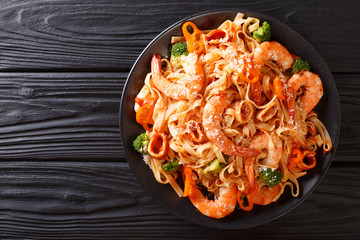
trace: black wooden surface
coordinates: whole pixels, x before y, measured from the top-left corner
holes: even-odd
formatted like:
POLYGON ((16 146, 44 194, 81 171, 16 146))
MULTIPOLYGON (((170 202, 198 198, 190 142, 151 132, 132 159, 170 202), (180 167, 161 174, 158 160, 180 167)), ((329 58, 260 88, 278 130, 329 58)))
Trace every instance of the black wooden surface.
POLYGON ((0 4, 0 220, 0 239, 180 239, 184 238, 211 239, 236 238, 243 239, 273 238, 284 239, 360 239, 360 233, 360 113, 360 50, 358 42, 360 38, 360 1, 263 1, 259 0, 229 1, 166 1, 54 0, 50 1, 30 0, 24 1, 2 0, 0 4), (289 25, 309 40, 325 59, 333 72, 341 100, 342 117, 341 136, 337 152, 328 173, 309 198, 291 212, 270 223, 255 228, 239 231, 221 231, 197 226, 173 216, 151 199, 137 182, 125 159, 118 128, 118 110, 123 86, 130 68, 141 51, 156 35, 176 21, 193 14, 208 10, 243 8, 272 15, 289 25))

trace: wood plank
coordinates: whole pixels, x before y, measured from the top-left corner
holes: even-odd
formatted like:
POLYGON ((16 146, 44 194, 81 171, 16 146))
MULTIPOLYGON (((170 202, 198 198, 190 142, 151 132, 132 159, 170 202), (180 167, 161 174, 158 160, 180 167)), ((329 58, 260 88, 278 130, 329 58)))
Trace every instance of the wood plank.
POLYGON ((127 163, 105 162, 101 163, 89 162, 8 162, 0 162, 1 171, 0 180, 1 189, 0 208, 0 238, 55 239, 167 239, 171 236, 175 239, 221 239, 225 237, 246 239, 275 237, 279 239, 318 239, 323 237, 340 238, 360 237, 360 209, 359 204, 360 164, 333 164, 326 176, 309 198, 288 214, 272 222, 255 228, 238 231, 221 231, 197 226, 171 215, 166 210, 151 199, 141 188, 134 177, 127 163))
MULTIPOLYGON (((127 73, 95 73, 0 73, 0 109, 2 117, 0 119, 0 159, 55 159, 59 160, 68 158, 86 160, 121 161, 125 156, 119 133, 119 109, 120 99, 127 73)), ((357 83, 360 79, 360 74, 335 74, 334 77, 340 94, 342 113, 342 121, 340 143, 334 161, 360 162, 360 149, 353 147, 360 144, 360 121, 353 117, 360 104, 360 89, 357 83)))
POLYGON ((334 76, 338 90, 340 98, 341 106, 341 127, 340 138, 337 151, 334 159, 335 161, 360 162, 360 148, 356 147, 360 145, 360 121, 359 117, 360 95, 360 84, 359 86, 360 76, 357 74, 335 74, 334 76))
POLYGON ((357 46, 357 41, 360 37, 360 22, 355 20, 360 18, 360 12, 353 9, 360 9, 360 1, 326 1, 326 9, 322 0, 306 1, 283 1, 279 0, 263 1, 231 1, 203 2, 199 1, 190 3, 181 1, 172 1, 168 4, 161 1, 131 1, 94 0, 90 1, 81 0, 23 0, 17 1, 5 0, 0 2, 0 70, 7 71, 51 70, 65 71, 76 70, 97 71, 101 70, 118 71, 128 71, 137 57, 149 42, 158 34, 172 24, 184 18, 200 12, 219 9, 246 9, 262 12, 273 16, 281 20, 299 32, 312 43, 328 63, 333 72, 359 72, 360 50, 357 46))
POLYGON ((12 73, 0 73, 0 92, 1 96, 0 103, 1 114, 0 125, 0 159, 66 159, 66 158, 91 160, 117 160, 124 156, 119 133, 119 106, 122 90, 127 74, 122 73, 12 73))

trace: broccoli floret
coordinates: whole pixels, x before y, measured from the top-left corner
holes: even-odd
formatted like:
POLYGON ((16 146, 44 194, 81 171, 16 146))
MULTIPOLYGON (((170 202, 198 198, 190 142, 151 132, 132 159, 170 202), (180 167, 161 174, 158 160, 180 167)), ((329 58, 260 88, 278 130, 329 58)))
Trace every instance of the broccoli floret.
POLYGON ((133 145, 135 149, 139 152, 143 154, 147 154, 147 150, 149 142, 149 138, 147 134, 146 133, 142 133, 133 141, 133 145))
POLYGON ((203 171, 204 174, 213 173, 211 174, 216 175, 220 173, 221 169, 225 167, 227 165, 221 162, 217 159, 216 159, 212 161, 203 171))
POLYGON ((259 174, 259 175, 263 182, 267 184, 268 186, 273 187, 279 184, 283 176, 282 175, 280 171, 274 170, 271 168, 263 167, 265 168, 260 169, 259 174))
POLYGON ((265 21, 264 21, 260 27, 254 31, 252 33, 253 37, 259 42, 268 41, 270 39, 271 35, 271 28, 269 23, 265 21))
POLYGON ((185 56, 189 54, 187 48, 187 43, 185 42, 178 42, 172 45, 170 62, 171 62, 172 65, 179 68, 182 66, 181 63, 181 55, 185 55, 185 56))
POLYGON ((186 42, 178 42, 174 44, 173 43, 171 51, 171 55, 175 57, 183 55, 188 55, 187 44, 186 42))
POLYGON ((169 162, 167 163, 162 165, 162 168, 166 171, 171 172, 175 172, 179 169, 180 165, 179 164, 179 160, 175 160, 171 162, 169 162))
POLYGON ((293 64, 292 69, 293 69, 293 73, 296 74, 297 72, 304 71, 308 71, 310 70, 310 66, 308 62, 301 59, 296 59, 293 64))

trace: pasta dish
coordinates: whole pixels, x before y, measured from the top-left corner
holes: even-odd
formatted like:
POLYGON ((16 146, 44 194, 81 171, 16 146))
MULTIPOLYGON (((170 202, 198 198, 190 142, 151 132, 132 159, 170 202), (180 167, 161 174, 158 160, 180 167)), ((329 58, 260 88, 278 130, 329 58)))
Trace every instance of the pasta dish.
POLYGON ((170 57, 155 54, 151 60, 151 71, 146 75, 143 86, 135 99, 136 121, 147 131, 139 135, 133 143, 135 149, 141 153, 159 183, 170 184, 179 197, 187 197, 202 214, 214 218, 223 218, 237 210, 251 211, 255 205, 267 205, 278 200, 288 185, 292 195, 297 198, 300 190, 298 180, 316 165, 316 152, 319 147, 325 153, 331 150, 332 142, 326 128, 318 118, 314 108, 323 96, 323 86, 320 77, 312 72, 308 63, 299 57, 292 54, 281 44, 271 40, 271 27, 267 22, 238 13, 233 21, 228 20, 222 23, 217 29, 201 30, 191 21, 183 23, 182 30, 183 36, 172 36, 170 57))

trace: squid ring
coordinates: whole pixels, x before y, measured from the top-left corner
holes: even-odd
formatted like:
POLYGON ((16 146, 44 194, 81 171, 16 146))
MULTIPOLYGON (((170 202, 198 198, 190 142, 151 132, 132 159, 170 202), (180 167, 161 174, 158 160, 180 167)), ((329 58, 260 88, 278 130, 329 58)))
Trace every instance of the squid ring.
POLYGON ((163 133, 156 133, 152 135, 149 142, 148 151, 151 156, 156 159, 162 159, 166 156, 168 149, 168 141, 163 133))

